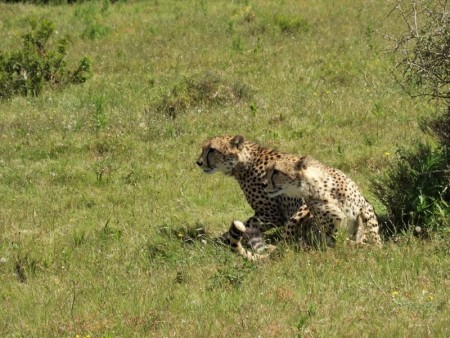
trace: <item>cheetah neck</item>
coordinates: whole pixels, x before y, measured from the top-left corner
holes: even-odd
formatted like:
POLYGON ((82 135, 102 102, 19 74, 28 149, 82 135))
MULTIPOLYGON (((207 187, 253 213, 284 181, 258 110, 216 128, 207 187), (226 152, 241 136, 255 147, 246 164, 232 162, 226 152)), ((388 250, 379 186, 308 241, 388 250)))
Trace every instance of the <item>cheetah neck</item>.
POLYGON ((246 148, 245 148, 238 154, 239 163, 245 166, 246 168, 253 160, 253 154, 246 148))
POLYGON ((233 170, 232 175, 237 177, 244 173, 244 172, 253 171, 254 162, 257 157, 256 155, 260 152, 260 148, 256 143, 247 142, 238 155, 238 161, 236 165, 233 170))

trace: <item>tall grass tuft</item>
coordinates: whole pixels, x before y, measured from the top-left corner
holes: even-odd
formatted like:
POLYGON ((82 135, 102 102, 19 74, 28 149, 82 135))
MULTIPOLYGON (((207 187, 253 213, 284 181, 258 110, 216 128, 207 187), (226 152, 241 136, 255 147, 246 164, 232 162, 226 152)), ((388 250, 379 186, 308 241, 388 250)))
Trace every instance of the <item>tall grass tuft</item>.
POLYGON ((253 97, 254 91, 251 87, 241 82, 235 82, 228 79, 216 72, 210 71, 205 71, 184 78, 173 86, 162 98, 156 106, 156 111, 164 114, 174 119, 181 113, 190 109, 215 106, 222 106, 235 103, 241 101, 246 101, 253 97))

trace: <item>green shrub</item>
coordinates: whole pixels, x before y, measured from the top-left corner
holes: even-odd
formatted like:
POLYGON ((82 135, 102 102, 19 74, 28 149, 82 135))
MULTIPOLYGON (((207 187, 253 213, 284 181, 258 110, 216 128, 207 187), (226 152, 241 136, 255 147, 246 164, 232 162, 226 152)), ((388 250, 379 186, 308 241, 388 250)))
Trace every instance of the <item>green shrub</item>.
POLYGON ((36 96, 40 94, 43 89, 45 82, 55 87, 61 87, 70 84, 77 84, 85 82, 92 75, 90 60, 86 57, 82 58, 77 67, 73 70, 67 70, 65 58, 69 41, 67 37, 57 41, 55 50, 50 50, 48 47, 50 38, 54 31, 54 26, 49 20, 43 20, 39 23, 32 23, 32 32, 25 34, 22 38, 22 49, 8 53, 0 52, 0 98, 7 98, 16 95, 21 95, 25 96, 29 95, 36 96))
POLYGON ((424 129, 430 130, 437 139, 438 143, 436 147, 419 144, 415 151, 399 150, 397 158, 383 175, 372 180, 372 191, 386 207, 391 224, 391 231, 398 232, 418 227, 430 231, 449 229, 450 225, 450 155, 448 149, 450 142, 450 109, 446 113, 437 118, 428 120, 424 124, 424 129))
POLYGON ((420 145, 417 151, 398 151, 397 159, 382 176, 372 180, 372 191, 387 208, 389 218, 393 225, 393 231, 398 232, 419 226, 425 230, 441 230, 450 226, 450 164, 449 159, 442 148, 434 149, 430 146, 420 145))

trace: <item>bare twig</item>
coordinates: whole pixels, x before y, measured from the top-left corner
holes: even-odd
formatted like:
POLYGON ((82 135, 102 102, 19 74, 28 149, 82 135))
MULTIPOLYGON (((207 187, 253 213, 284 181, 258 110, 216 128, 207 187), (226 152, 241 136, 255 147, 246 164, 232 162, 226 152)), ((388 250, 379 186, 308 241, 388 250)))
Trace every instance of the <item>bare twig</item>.
POLYGON ((369 275, 373 283, 379 290, 383 295, 389 297, 389 296, 379 285, 375 280, 373 275, 369 269, 369 275))
POLYGON ((406 27, 406 31, 398 37, 383 34, 384 38, 392 43, 389 53, 393 55, 395 60, 394 77, 396 81, 406 93, 412 97, 427 96, 433 99, 442 99, 448 102, 450 94, 450 15, 446 8, 450 0, 440 0, 432 6, 422 0, 415 0, 411 2, 398 0, 387 17, 391 17, 394 12, 399 14, 406 27))
POLYGON ((414 21, 416 37, 419 37, 418 28, 417 19, 417 15, 416 2, 414 2, 413 5, 414 17, 414 21))

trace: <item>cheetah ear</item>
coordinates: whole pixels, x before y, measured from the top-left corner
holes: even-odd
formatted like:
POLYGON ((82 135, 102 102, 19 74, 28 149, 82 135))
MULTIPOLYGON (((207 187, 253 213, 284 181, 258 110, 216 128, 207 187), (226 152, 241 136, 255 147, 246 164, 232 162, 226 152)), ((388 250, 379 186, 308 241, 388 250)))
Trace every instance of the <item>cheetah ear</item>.
POLYGON ((234 136, 230 143, 235 147, 240 150, 243 148, 244 138, 244 137, 240 135, 235 135, 237 136, 234 136))
POLYGON ((300 160, 295 163, 295 169, 298 170, 305 170, 307 167, 308 158, 307 156, 303 156, 305 157, 300 158, 300 160))

